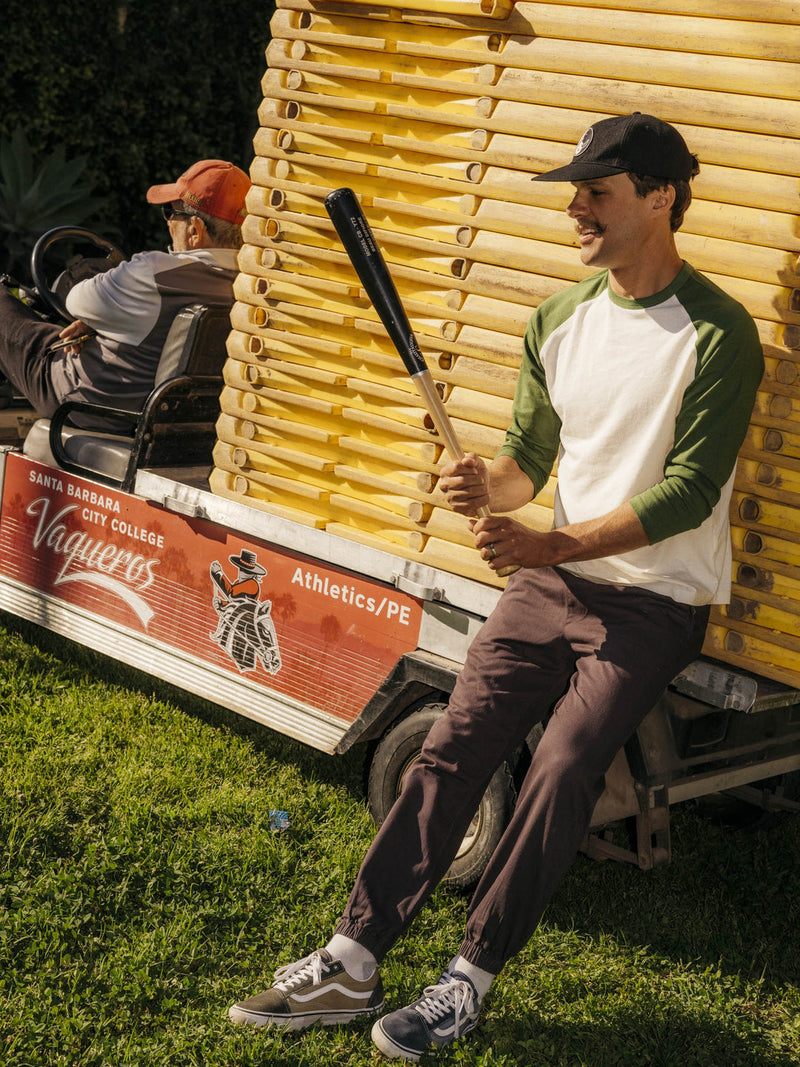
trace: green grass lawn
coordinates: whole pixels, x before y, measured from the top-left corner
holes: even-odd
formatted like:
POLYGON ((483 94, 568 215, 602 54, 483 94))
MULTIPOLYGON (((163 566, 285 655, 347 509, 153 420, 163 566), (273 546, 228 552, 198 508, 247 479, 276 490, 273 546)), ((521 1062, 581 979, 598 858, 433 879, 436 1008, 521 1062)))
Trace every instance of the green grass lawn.
MULTIPOLYGON (((330 758, 130 672, 34 629, 7 619, 0 633, 0 686, 2 690, 0 996, 0 1063, 5 1067, 261 1067, 268 1064, 325 1067, 382 1063, 369 1042, 369 1024, 291 1036, 234 1028, 224 1021, 228 1004, 269 984, 274 969, 327 941, 373 831, 362 796, 361 753, 330 758), (287 810, 292 827, 280 835, 269 831, 269 808, 287 810)), ((480 1029, 436 1059, 443 1064, 613 1067, 739 1067, 800 1064, 800 908, 798 904, 799 818, 758 833, 730 832, 686 805, 673 814, 673 863, 653 872, 578 857, 532 942, 495 983, 480 1029)), ((434 979, 459 944, 467 900, 453 890, 440 890, 383 968, 389 1004, 398 1007, 434 979)))

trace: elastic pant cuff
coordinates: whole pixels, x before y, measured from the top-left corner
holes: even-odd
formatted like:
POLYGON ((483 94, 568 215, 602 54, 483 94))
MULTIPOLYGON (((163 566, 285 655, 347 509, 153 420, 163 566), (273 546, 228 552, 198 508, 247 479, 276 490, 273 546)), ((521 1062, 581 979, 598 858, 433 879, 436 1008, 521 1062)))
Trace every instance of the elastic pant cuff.
POLYGON ((382 939, 374 934, 369 928, 357 922, 342 918, 336 926, 333 932, 349 938, 368 950, 380 965, 392 945, 386 943, 386 938, 382 939))
POLYGON ((501 957, 485 947, 469 941, 463 941, 458 952, 465 960, 477 967, 495 976, 499 974, 507 960, 501 957))

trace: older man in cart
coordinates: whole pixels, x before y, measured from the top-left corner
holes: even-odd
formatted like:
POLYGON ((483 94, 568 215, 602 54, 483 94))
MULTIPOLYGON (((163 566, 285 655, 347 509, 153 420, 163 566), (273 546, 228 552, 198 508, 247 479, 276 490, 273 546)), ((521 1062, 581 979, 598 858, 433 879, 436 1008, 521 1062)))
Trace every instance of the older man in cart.
MULTIPOLYGON (((74 319, 65 326, 46 321, 10 292, 11 278, 0 286, 0 372, 42 417, 50 417, 64 401, 79 401, 138 412, 153 388, 159 360, 170 326, 181 308, 197 303, 231 308, 246 195, 251 183, 246 173, 228 161, 212 159, 198 161, 173 182, 148 188, 147 201, 160 206, 172 243, 168 252, 154 250, 139 253, 109 269, 77 281, 65 295, 66 309, 74 319)), ((91 429, 117 428, 104 419, 92 417, 91 429)))

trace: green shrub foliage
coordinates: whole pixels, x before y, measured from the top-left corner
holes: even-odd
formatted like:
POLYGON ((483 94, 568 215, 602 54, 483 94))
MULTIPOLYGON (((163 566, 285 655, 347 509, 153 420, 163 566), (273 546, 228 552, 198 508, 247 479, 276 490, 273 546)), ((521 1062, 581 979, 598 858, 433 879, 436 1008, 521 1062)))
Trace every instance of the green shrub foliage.
POLYGON ((51 154, 39 159, 35 158, 23 129, 19 127, 10 139, 0 138, 0 268, 25 281, 32 251, 38 237, 55 226, 88 224, 93 216, 102 215, 105 202, 93 196, 90 186, 83 180, 87 161, 84 155, 66 160, 63 145, 59 145, 51 154))
POLYGON ((226 158, 248 171, 253 157, 253 141, 274 0, 130 0, 5 0, 0 27, 0 136, 9 139, 17 128, 23 128, 37 159, 63 150, 67 159, 88 157, 82 179, 107 206, 94 222, 101 233, 116 240, 126 252, 166 247, 167 235, 159 213, 143 199, 150 184, 172 180, 198 158, 226 158))

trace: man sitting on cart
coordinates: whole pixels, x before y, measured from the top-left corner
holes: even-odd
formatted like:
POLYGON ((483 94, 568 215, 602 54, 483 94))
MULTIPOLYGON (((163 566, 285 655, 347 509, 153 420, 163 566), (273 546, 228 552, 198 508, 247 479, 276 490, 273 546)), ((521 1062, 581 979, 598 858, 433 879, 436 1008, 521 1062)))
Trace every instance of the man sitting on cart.
POLYGON ((276 971, 273 986, 230 1007, 233 1022, 294 1029, 343 1022, 382 1012, 384 997, 378 965, 410 925, 451 864, 489 781, 539 721, 547 722, 517 796, 512 817, 471 899, 464 937, 441 976, 412 1003, 383 1015, 373 1024, 372 1039, 384 1056, 412 1061, 465 1035, 478 1024, 483 999, 500 969, 526 944, 585 837, 609 765, 671 680, 700 653, 710 604, 728 602, 731 572, 729 510, 737 453, 745 434, 764 364, 757 331, 748 311, 681 259, 673 238, 691 198, 690 183, 699 166, 677 129, 654 117, 636 113, 598 121, 583 134, 570 164, 537 177, 574 184, 567 213, 576 226, 582 262, 597 272, 540 304, 528 326, 510 429, 498 457, 488 466, 474 453, 443 468, 440 486, 454 510, 473 519, 476 546, 491 569, 515 567, 497 606, 474 639, 444 715, 432 727, 366 857, 339 922, 326 946, 276 971), (558 456, 558 483, 552 531, 536 532, 507 514, 526 504, 546 483, 558 456))
POLYGON ((76 282, 66 296, 66 309, 75 319, 64 328, 44 320, 0 284, 0 372, 42 417, 50 417, 63 401, 78 401, 139 411, 152 389, 163 345, 172 322, 181 309, 194 303, 231 307, 246 195, 251 183, 244 172, 229 162, 213 159, 196 162, 173 183, 153 186, 146 192, 148 202, 161 205, 172 243, 168 252, 144 251, 106 271, 76 282))

